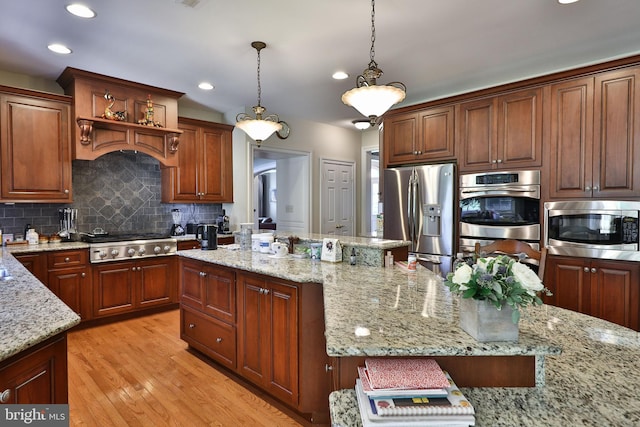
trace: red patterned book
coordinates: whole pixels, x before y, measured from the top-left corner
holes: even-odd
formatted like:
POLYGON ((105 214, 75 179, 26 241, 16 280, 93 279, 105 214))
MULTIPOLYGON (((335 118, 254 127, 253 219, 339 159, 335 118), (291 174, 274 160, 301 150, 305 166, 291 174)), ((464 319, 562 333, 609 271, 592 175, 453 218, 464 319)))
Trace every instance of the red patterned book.
POLYGON ((372 389, 446 389, 450 384, 445 374, 436 361, 432 359, 416 358, 407 359, 397 358, 367 358, 365 362, 367 376, 372 389))

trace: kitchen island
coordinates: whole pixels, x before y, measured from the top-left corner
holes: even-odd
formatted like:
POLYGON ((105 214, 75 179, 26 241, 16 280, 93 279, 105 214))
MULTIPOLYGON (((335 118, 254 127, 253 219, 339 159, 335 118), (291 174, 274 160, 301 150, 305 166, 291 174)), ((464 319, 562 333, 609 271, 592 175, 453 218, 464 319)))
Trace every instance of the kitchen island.
MULTIPOLYGON (((520 337, 518 343, 478 343, 458 328, 458 302, 436 276, 420 266, 417 273, 409 273, 398 267, 392 269, 295 259, 272 259, 268 255, 219 249, 215 251, 181 251, 179 255, 209 263, 280 278, 299 283, 321 283, 323 292, 326 350, 328 355, 339 361, 369 356, 401 356, 466 358, 501 357, 530 357, 535 359, 535 383, 526 387, 460 387, 476 408, 476 426, 496 426, 637 425, 640 421, 640 404, 635 396, 640 384, 640 338, 636 332, 593 317, 546 305, 525 310, 520 325, 520 337)), ((336 387, 329 397, 332 420, 335 425, 350 426, 361 425, 352 384, 336 387)), ((456 372, 450 369, 455 381, 461 384, 468 382, 464 371, 456 372)), ((470 370, 474 369, 474 359, 470 359, 470 370)), ((334 370, 333 375, 345 375, 334 370)))

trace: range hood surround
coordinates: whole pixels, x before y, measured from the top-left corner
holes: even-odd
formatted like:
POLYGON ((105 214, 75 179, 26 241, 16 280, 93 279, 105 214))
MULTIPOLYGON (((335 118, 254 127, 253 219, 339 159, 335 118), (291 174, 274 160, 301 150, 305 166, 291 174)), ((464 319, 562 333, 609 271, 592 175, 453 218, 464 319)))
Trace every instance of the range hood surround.
POLYGON ((72 108, 72 118, 78 124, 74 128, 72 143, 73 160, 94 160, 103 154, 125 150, 142 152, 156 159, 165 166, 178 166, 179 137, 182 132, 178 128, 178 100, 184 93, 155 87, 73 68, 68 66, 56 80, 67 94, 73 97, 72 108), (126 120, 120 121, 102 118, 108 102, 105 98, 106 90, 114 97, 113 112, 125 112, 126 120), (153 101, 154 121, 159 122, 163 127, 149 126, 138 124, 138 120, 144 118, 148 99, 153 101))

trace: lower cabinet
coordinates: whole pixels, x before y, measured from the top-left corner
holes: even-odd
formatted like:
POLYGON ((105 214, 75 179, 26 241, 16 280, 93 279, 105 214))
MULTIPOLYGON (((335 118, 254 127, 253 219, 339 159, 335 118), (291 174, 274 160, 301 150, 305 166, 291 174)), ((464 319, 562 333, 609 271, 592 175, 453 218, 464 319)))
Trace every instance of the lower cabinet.
POLYGON ((0 404, 68 404, 67 352, 66 332, 30 349, 26 350, 19 354, 0 363, 0 404))
POLYGON ((87 263, 87 250, 71 250, 69 251, 60 251, 50 252, 46 254, 47 259, 48 273, 46 283, 50 290, 59 298, 80 316, 83 322, 91 318, 91 272, 90 267, 87 263))
POLYGON ((546 267, 545 284, 551 291, 554 296, 546 297, 546 303, 597 317, 636 330, 640 330, 640 264, 635 262, 614 261, 558 256, 548 256, 546 267))
POLYGON ((329 423, 328 396, 331 390, 330 359, 326 353, 322 285, 314 283, 302 284, 181 257, 179 270, 181 306, 181 338, 191 346, 225 366, 314 422, 329 423))
POLYGON ((172 304, 177 302, 176 263, 176 256, 161 257, 120 262, 110 262, 93 265, 93 318, 103 317, 141 310, 148 308, 172 304))

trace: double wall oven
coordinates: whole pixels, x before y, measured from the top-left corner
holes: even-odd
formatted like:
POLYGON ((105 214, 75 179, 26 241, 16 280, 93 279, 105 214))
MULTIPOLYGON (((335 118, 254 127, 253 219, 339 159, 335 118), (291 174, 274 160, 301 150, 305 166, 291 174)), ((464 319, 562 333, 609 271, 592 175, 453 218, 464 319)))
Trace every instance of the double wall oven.
POLYGON ((460 242, 459 249, 463 254, 468 255, 473 252, 477 242, 483 245, 502 239, 514 239, 527 242, 535 248, 539 250, 540 234, 540 173, 537 169, 527 171, 507 171, 471 174, 461 174, 460 179, 459 193, 460 205, 460 242))

